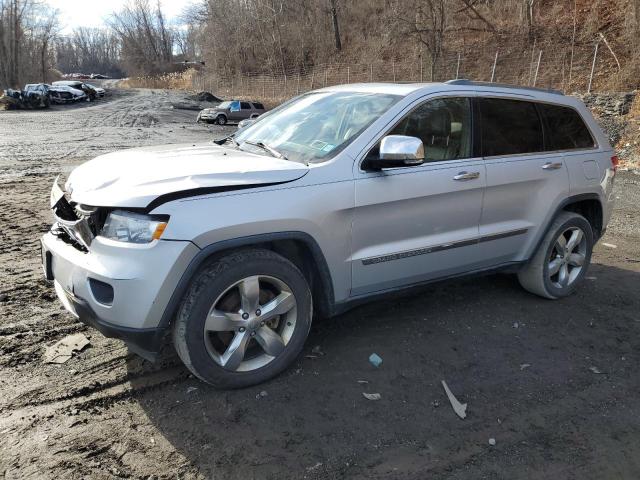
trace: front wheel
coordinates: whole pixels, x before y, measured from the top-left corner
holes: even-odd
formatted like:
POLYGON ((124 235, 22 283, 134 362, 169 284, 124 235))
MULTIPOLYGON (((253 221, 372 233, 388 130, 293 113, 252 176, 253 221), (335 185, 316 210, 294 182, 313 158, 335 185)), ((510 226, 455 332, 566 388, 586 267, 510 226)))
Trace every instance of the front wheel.
POLYGON ((556 299, 568 296, 575 291, 578 286, 583 280, 591 260, 593 245, 593 230, 588 221, 582 216, 573 212, 562 212, 555 219, 531 260, 518 274, 519 281, 523 288, 534 294, 551 299, 556 299))
POLYGON ((226 116, 222 115, 219 115, 216 119, 216 121, 218 125, 223 126, 227 123, 227 119, 226 116))
POLYGON ((267 250, 250 250, 235 252, 214 261, 197 274, 180 307, 173 330, 173 338, 176 351, 189 370, 202 380, 220 388, 238 388, 260 383, 280 373, 295 359, 302 349, 310 328, 312 317, 312 301, 309 287, 302 273, 286 258, 267 250))

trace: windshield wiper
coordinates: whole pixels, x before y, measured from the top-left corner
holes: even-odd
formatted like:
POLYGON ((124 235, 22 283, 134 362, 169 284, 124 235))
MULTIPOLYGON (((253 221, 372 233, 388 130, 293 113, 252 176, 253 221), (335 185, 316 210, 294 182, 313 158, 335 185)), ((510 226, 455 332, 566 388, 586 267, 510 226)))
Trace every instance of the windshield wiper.
POLYGON ((253 146, 256 146, 268 152, 273 156, 280 159, 288 160, 286 156, 280 152, 261 141, 255 142, 246 140, 243 142, 253 146))

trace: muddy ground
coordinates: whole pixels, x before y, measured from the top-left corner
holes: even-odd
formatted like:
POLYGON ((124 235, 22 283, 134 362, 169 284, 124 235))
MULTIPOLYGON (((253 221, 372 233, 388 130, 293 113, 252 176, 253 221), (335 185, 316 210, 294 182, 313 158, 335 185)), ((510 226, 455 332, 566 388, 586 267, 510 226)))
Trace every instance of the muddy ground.
POLYGON ((38 237, 49 227, 48 196, 53 177, 96 155, 121 148, 148 144, 204 140, 233 129, 195 125, 195 112, 169 108, 184 95, 173 91, 115 91, 105 101, 42 111, 0 112, 0 479, 107 478, 327 479, 550 478, 640 478, 640 211, 640 176, 621 174, 616 181, 617 206, 606 237, 597 247, 587 282, 573 297, 552 303, 521 291, 513 275, 497 275, 435 284, 397 300, 374 303, 313 326, 304 355, 283 375, 261 386, 238 391, 217 391, 197 381, 171 356, 156 367, 130 354, 123 345, 83 326, 62 310, 39 268, 38 237), (89 335, 92 346, 60 366, 42 363, 44 347, 75 331, 89 335), (465 421, 455 416, 439 382, 444 379, 468 409, 465 421), (366 359, 374 351, 385 360, 377 370, 366 359), (381 393, 380 401, 366 400, 361 393, 381 393))

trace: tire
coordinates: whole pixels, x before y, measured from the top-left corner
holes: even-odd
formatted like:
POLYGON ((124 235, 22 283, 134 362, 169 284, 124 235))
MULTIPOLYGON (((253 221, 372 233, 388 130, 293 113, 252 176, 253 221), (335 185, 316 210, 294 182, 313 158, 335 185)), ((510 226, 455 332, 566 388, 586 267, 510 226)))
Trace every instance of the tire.
POLYGON ((227 117, 224 115, 219 115, 216 119, 216 123, 221 126, 222 126, 226 125, 227 121, 227 117))
POLYGON ((518 279, 522 287, 532 293, 548 299, 557 299, 565 297, 573 293, 583 280, 590 264, 594 240, 592 227, 584 217, 574 212, 562 212, 554 220, 534 255, 524 268, 518 274, 518 279), (575 240, 574 246, 574 232, 581 238, 575 240), (561 239, 561 234, 565 244, 561 239))
POLYGON ((312 299, 309 287, 302 273, 289 260, 269 250, 245 250, 235 252, 214 260, 196 274, 180 306, 173 328, 173 342, 178 355, 189 370, 200 379, 218 388, 228 389, 245 387, 263 382, 279 374, 292 363, 302 350, 310 328, 312 319, 312 299), (267 344, 272 355, 268 354, 263 344, 267 344), (258 290, 259 295, 250 295, 258 290), (235 351, 231 345, 239 346, 235 351))

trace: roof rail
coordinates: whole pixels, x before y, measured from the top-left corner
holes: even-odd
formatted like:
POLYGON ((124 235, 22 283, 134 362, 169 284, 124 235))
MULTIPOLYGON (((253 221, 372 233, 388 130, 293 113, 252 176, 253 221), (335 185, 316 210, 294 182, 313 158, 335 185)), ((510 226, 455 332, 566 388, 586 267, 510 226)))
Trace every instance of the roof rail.
POLYGON ((496 83, 490 82, 474 81, 466 79, 455 79, 453 80, 449 80, 443 83, 454 85, 458 85, 479 86, 488 87, 509 88, 514 89, 534 91, 554 94, 559 95, 564 95, 564 93, 558 90, 524 86, 517 85, 496 83))

